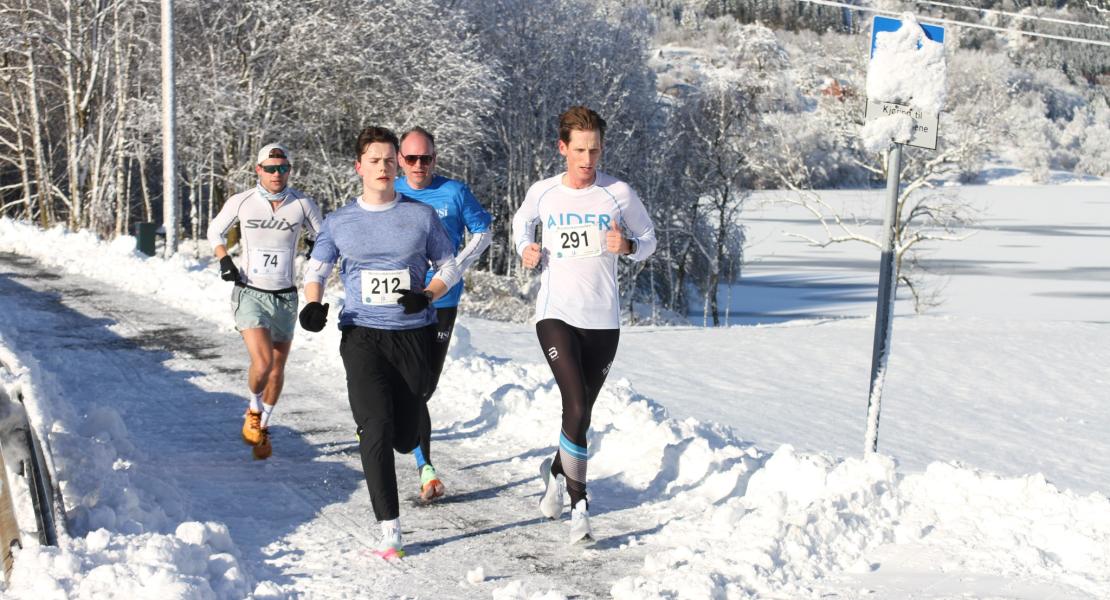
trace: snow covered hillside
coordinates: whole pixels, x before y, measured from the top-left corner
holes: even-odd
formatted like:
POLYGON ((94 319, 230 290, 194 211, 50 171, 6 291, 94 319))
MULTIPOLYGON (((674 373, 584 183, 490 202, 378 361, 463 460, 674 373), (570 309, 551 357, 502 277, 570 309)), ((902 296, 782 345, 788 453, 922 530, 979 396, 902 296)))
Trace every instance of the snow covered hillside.
POLYGON ((950 263, 971 252, 984 267, 948 271, 949 304, 930 317, 899 312, 877 456, 862 458, 863 432, 874 281, 866 249, 820 251, 772 234, 793 217, 771 211, 760 215, 745 284, 733 291, 736 310, 750 325, 720 329, 629 327, 592 422, 590 474, 595 547, 566 547, 564 523, 545 522, 537 512, 539 461, 555 449, 559 396, 528 326, 463 317, 433 407, 435 458, 449 488, 445 503, 415 507, 416 476, 407 457, 399 457, 407 559, 387 564, 368 555, 375 530, 354 441, 335 329, 297 335, 285 392, 275 417, 275 456, 257 463, 238 439, 246 359, 226 305, 229 290, 208 260, 147 258, 135 252, 132 237, 111 243, 0 219, 0 356, 8 369, 0 384, 22 387, 51 450, 66 502, 69 532, 58 549, 26 543, 4 596, 23 598, 539 597, 694 598, 1103 598, 1110 587, 1110 468, 1099 458, 1110 451, 1110 420, 1103 406, 1110 355, 1110 325, 1097 317, 1106 279, 1060 279, 1060 274, 1098 261, 1084 244, 1105 247, 1105 189, 1056 187, 1048 217, 1042 188, 1014 188, 992 203, 982 235, 939 250, 950 263))

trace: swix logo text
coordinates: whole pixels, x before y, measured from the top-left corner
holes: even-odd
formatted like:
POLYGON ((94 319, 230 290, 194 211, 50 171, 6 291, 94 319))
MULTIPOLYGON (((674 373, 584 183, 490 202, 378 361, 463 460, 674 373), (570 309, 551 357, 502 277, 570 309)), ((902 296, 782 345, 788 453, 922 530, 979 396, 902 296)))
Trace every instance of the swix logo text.
POLYGON ((279 231, 294 231, 294 224, 284 219, 278 220, 272 219, 247 219, 244 226, 249 229, 276 229, 279 231))
POLYGON ((551 361, 555 361, 558 357, 558 353, 557 348, 553 346, 548 349, 547 353, 551 361))

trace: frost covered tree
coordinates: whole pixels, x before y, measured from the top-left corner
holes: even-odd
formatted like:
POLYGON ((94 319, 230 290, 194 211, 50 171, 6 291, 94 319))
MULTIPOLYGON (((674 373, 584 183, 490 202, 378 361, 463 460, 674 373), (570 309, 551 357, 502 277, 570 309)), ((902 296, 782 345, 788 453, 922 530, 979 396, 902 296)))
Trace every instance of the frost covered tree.
MULTIPOLYGON (((970 146, 940 143, 936 152, 908 147, 903 148, 904 165, 894 219, 894 242, 895 276, 912 294, 916 311, 921 312, 940 303, 939 290, 929 285, 918 251, 927 243, 942 241, 957 241, 966 238, 966 228, 975 222, 974 210, 962 201, 952 188, 936 186, 944 176, 956 172, 970 146)), ((830 203, 808 183, 814 177, 801 149, 782 136, 772 139, 778 148, 771 161, 759 167, 778 176, 782 188, 793 193, 781 196, 781 201, 801 207, 822 225, 825 236, 820 238, 790 232, 786 234, 803 239, 816 246, 823 247, 843 243, 863 243, 882 250, 882 242, 872 217, 856 215, 830 203)), ((885 179, 885 152, 876 156, 875 163, 860 163, 878 178, 885 179)))
POLYGON ((762 115, 796 106, 797 100, 793 87, 783 74, 789 64, 789 57, 771 30, 757 25, 744 26, 724 20, 714 22, 716 46, 711 63, 702 68, 696 87, 680 96, 673 120, 683 136, 683 193, 666 223, 670 241, 678 246, 672 252, 681 258, 678 283, 682 288, 686 274, 698 274, 706 323, 711 319, 714 326, 721 325, 719 300, 721 283, 730 283, 740 276, 744 235, 740 216, 745 201, 758 180, 757 161, 752 160, 765 149, 759 130, 762 115))
POLYGON ((753 106, 754 98, 736 81, 723 79, 705 86, 686 102, 681 114, 681 123, 686 134, 687 160, 684 182, 691 193, 691 204, 683 213, 689 220, 678 229, 685 232, 689 249, 698 259, 705 279, 699 287, 703 290, 704 313, 714 326, 720 326, 719 289, 726 272, 736 275, 735 267, 740 261, 732 252, 741 250, 743 245, 729 242, 744 239, 739 218, 744 202, 750 194, 751 168, 748 158, 750 127, 754 114, 753 106))
POLYGON ((354 1, 289 3, 272 0, 250 0, 238 3, 179 2, 182 28, 207 34, 186 39, 179 52, 183 142, 181 169, 191 197, 205 205, 191 213, 207 220, 229 195, 253 184, 253 151, 269 141, 282 140, 295 152, 296 186, 315 196, 326 210, 342 205, 355 189, 352 141, 362 127, 373 124, 399 129, 418 124, 431 129, 441 140, 442 162, 452 164, 482 139, 479 120, 489 114, 499 81, 478 56, 478 48, 458 14, 442 14, 432 0, 412 0, 401 9, 398 2, 363 3, 354 1), (418 41, 419 52, 397 41, 402 37, 418 41))
MULTIPOLYGON (((328 205, 340 202, 352 188, 350 139, 364 124, 377 123, 399 128, 422 123, 452 142, 444 145, 444 162, 466 155, 483 139, 479 121, 489 113, 499 82, 483 60, 458 10, 444 15, 432 0, 367 4, 353 1, 284 3, 271 0, 220 3, 180 0, 176 7, 180 179, 189 229, 198 230, 230 193, 252 183, 250 154, 265 140, 280 137, 298 150, 297 183, 328 205), (420 41, 420 54, 396 42, 401 35, 420 41)), ((61 219, 73 227, 89 227, 105 236, 124 232, 133 215, 144 220, 158 219, 160 186, 159 125, 158 5, 150 0, 0 0, 4 48, 0 55, 0 205, 6 215, 18 211, 47 225, 61 219)))
POLYGON ((518 262, 509 239, 510 221, 531 183, 561 170, 556 144, 558 115, 573 105, 584 104, 599 112, 608 123, 602 168, 638 187, 639 174, 628 167, 636 163, 637 138, 646 134, 656 111, 654 80, 645 63, 652 29, 647 12, 638 7, 622 8, 619 3, 567 0, 539 3, 528 0, 462 0, 456 4, 467 12, 470 29, 480 42, 482 54, 503 83, 492 110, 482 123, 487 136, 480 150, 469 155, 473 163, 455 169, 476 175, 468 179, 478 198, 488 203, 494 219, 495 238, 487 256, 494 273, 515 274, 518 262))
POLYGON ((130 104, 139 92, 133 76, 147 44, 148 0, 102 0, 96 3, 73 0, 7 0, 0 5, 5 26, 12 27, 15 33, 5 45, 3 56, 5 86, 0 86, 0 118, 7 129, 3 140, 13 140, 11 162, 20 171, 21 202, 26 215, 46 225, 61 219, 74 228, 88 227, 107 236, 124 226, 116 216, 126 196, 126 183, 120 172, 128 170, 128 130, 123 124, 130 104))

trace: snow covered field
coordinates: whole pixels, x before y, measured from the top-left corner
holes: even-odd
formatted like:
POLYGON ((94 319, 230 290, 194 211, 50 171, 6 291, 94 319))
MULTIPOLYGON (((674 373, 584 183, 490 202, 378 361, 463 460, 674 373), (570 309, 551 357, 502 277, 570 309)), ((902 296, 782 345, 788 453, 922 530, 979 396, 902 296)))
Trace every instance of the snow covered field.
MULTIPOLYGON (((24 544, 6 595, 23 598, 535 597, 700 598, 1106 598, 1110 589, 1109 416, 1104 406, 1110 360, 1110 272, 1104 260, 1110 233, 1110 186, 1099 183, 1035 187, 1012 181, 960 190, 984 214, 976 236, 936 248, 929 260, 946 281, 945 304, 922 318, 900 303, 883 406, 879 456, 861 458, 876 272, 874 252, 862 245, 816 250, 780 234, 813 226, 783 208, 748 206, 750 264, 732 294, 735 328, 625 328, 616 364, 595 411, 590 466, 593 523, 600 542, 589 550, 564 545, 566 524, 539 519, 537 464, 555 448, 559 397, 529 326, 463 318, 433 407, 435 459, 447 482, 450 501, 422 509, 403 500, 401 517, 410 558, 393 565, 366 555, 376 533, 353 439, 335 329, 312 335, 299 330, 285 392, 275 417, 275 457, 256 463, 238 439, 246 358, 226 307, 229 290, 208 260, 147 258, 135 253, 130 237, 105 245, 84 234, 45 232, 0 219, 0 359, 8 368, 0 384, 22 387, 51 447, 69 515, 69 534, 58 549, 24 544)), ((865 213, 881 206, 874 192, 830 193, 865 213)), ((402 494, 416 489, 415 469, 400 469, 402 494)))

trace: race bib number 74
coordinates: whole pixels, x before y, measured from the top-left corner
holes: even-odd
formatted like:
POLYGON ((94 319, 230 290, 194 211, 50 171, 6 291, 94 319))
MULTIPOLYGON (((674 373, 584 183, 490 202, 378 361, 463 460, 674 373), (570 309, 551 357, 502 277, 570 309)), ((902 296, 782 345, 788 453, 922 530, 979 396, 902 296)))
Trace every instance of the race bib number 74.
POLYGON ((396 304, 401 295, 396 290, 411 289, 409 269, 400 269, 398 270, 361 270, 362 302, 368 305, 383 305, 396 304))
POLYGON ((602 253, 603 245, 603 232, 598 229, 596 225, 583 224, 585 225, 571 225, 552 228, 549 235, 544 236, 548 252, 557 258, 580 258, 596 256, 602 253))
POLYGON ((289 272, 292 253, 287 249, 276 249, 252 248, 249 255, 250 275, 255 276, 278 276, 289 272))

